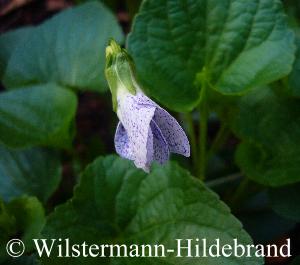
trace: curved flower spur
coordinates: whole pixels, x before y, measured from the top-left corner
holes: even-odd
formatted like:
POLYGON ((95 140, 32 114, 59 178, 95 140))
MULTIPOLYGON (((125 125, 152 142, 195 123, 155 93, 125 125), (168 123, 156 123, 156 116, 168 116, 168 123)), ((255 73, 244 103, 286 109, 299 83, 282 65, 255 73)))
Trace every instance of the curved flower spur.
POLYGON ((163 164, 169 160, 170 153, 175 153, 190 157, 190 147, 188 139, 185 133, 176 120, 169 113, 154 102, 144 94, 141 88, 137 83, 135 78, 133 61, 125 49, 122 48, 112 39, 106 49, 106 64, 105 73, 112 94, 113 108, 117 115, 120 121, 117 127, 114 140, 116 151, 120 156, 133 161, 137 168, 141 168, 148 173, 153 161, 163 164))

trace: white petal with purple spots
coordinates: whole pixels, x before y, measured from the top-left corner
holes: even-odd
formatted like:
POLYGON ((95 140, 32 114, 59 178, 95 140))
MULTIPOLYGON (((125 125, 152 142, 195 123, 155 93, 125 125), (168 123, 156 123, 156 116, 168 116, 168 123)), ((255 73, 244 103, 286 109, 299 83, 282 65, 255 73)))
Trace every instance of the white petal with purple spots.
POLYGON ((133 160, 136 167, 141 168, 148 173, 151 165, 153 161, 163 164, 167 162, 171 152, 181 154, 186 156, 190 156, 190 149, 189 142, 183 130, 175 119, 166 111, 150 99, 138 88, 136 95, 130 94, 125 88, 121 87, 118 91, 117 99, 118 103, 117 114, 120 120, 115 137, 115 144, 117 153, 121 156, 128 159, 133 160))
POLYGON ((124 127, 127 133, 130 147, 131 149, 132 159, 137 167, 149 172, 149 167, 153 159, 153 137, 152 133, 150 129, 150 123, 153 117, 155 110, 155 106, 152 105, 146 106, 139 104, 140 99, 139 95, 132 95, 128 93, 118 98, 118 108, 117 112, 118 116, 124 127))
POLYGON ((161 164, 162 164, 166 163, 169 159, 169 155, 170 155, 168 144, 161 131, 153 119, 150 124, 153 135, 153 146, 154 152, 153 159, 157 162, 161 164))
POLYGON ((153 119, 156 123, 160 129, 169 146, 170 152, 177 153, 185 156, 188 157, 190 156, 190 147, 188 139, 185 133, 179 124, 174 117, 171 116, 167 111, 162 108, 158 106, 156 109, 153 119))
POLYGON ((132 154, 128 137, 127 133, 124 127, 120 121, 117 126, 117 127, 114 140, 115 144, 115 148, 117 153, 122 157, 132 160, 132 154))

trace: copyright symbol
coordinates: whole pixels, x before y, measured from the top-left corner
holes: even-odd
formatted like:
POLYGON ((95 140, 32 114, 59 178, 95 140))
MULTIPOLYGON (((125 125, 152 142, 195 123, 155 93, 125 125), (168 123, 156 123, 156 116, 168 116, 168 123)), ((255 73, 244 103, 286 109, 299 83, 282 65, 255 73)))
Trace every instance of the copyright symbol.
POLYGON ((21 240, 17 239, 12 239, 7 243, 6 248, 6 250, 9 256, 14 257, 19 257, 23 254, 25 250, 25 246, 23 242, 21 240))

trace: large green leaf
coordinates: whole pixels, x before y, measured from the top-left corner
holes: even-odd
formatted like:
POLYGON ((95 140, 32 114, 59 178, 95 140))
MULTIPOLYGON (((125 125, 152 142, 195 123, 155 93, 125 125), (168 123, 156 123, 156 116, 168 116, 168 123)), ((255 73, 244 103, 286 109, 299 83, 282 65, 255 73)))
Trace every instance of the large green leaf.
POLYGON ((23 150, 15 150, 0 146, 0 195, 5 201, 9 201, 13 198, 25 194, 38 197, 41 201, 46 202, 47 200, 57 187, 61 178, 61 169, 59 156, 56 152, 39 148, 35 148, 23 150))
POLYGON ((190 110, 197 105, 199 98, 199 86, 195 85, 200 77, 205 80, 218 91, 224 94, 239 94, 259 84, 265 84, 286 75, 290 72, 294 58, 294 38, 292 33, 287 27, 281 3, 279 0, 243 0, 190 0, 145 0, 135 20, 128 42, 129 50, 135 60, 140 79, 151 96, 156 98, 171 109, 182 111, 190 110))
MULTIPOLYGON (((220 238, 221 244, 233 243, 232 239, 237 238, 240 243, 249 244, 252 240, 242 228, 241 224, 230 212, 229 208, 219 200, 216 194, 204 187, 202 183, 194 178, 186 171, 174 163, 170 163, 164 167, 154 166, 153 170, 149 175, 135 168, 131 162, 114 156, 108 156, 94 161, 84 172, 79 185, 75 190, 74 197, 67 203, 59 207, 49 217, 41 236, 48 238, 69 238, 71 243, 104 244, 163 244, 168 248, 176 248, 176 239, 201 238, 206 238, 209 245, 217 238, 220 238)), ((176 264, 221 264, 263 264, 259 258, 243 258, 229 257, 188 259, 190 258, 177 258, 173 254, 166 258, 123 258, 101 259, 102 264, 176 264)), ((70 259, 45 258, 42 263, 47 264, 99 264, 99 259, 78 258, 70 259)), ((202 243, 200 242, 200 250, 202 254, 202 243)), ((50 256, 54 257, 58 254, 52 253, 50 256)))
POLYGON ((66 86, 79 89, 90 89, 103 90, 107 87, 104 75, 105 53, 105 48, 109 38, 114 38, 119 41, 123 41, 123 36, 121 30, 112 14, 99 2, 90 2, 74 8, 70 8, 60 13, 33 30, 27 39, 19 43, 12 55, 10 59, 4 75, 4 83, 7 87, 12 88, 30 84, 53 82, 66 86))
POLYGON ((279 186, 294 183, 300 181, 300 105, 299 99, 289 98, 276 94, 271 90, 267 88, 257 89, 242 99, 239 106, 240 110, 239 114, 235 118, 234 125, 234 129, 238 136, 243 140, 236 153, 236 159, 238 164, 247 176, 257 182, 271 186, 279 186))
POLYGON ((290 219, 299 222, 300 220, 300 207, 299 209, 300 201, 300 193, 299 195, 300 187, 300 183, 290 185, 274 189, 270 189, 269 192, 270 199, 271 201, 271 205, 274 211, 280 215, 288 219, 290 219))
POLYGON ((74 133, 73 122, 77 104, 77 98, 73 92, 53 84, 46 84, 44 85, 20 88, 21 89, 0 93, 0 142, 12 147, 24 147, 36 145, 43 145, 59 147, 68 147, 71 143, 72 137, 74 133))
POLYGON ((9 59, 18 43, 22 41, 28 37, 33 29, 33 27, 24 27, 16 30, 11 31, 0 35, 0 79, 1 79, 9 59))

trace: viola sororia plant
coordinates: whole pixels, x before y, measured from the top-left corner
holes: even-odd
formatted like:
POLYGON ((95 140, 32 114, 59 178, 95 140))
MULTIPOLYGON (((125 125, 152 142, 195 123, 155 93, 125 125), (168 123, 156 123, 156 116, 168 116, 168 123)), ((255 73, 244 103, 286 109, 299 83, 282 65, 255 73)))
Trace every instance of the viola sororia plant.
POLYGON ((0 265, 13 264, 70 264, 157 265, 169 264, 221 265, 298 264, 300 255, 300 192, 300 67, 300 7, 297 0, 196 0, 69 1, 57 0, 55 5, 50 1, 25 1, 17 4, 13 1, 5 1, 0 7, 0 265))

